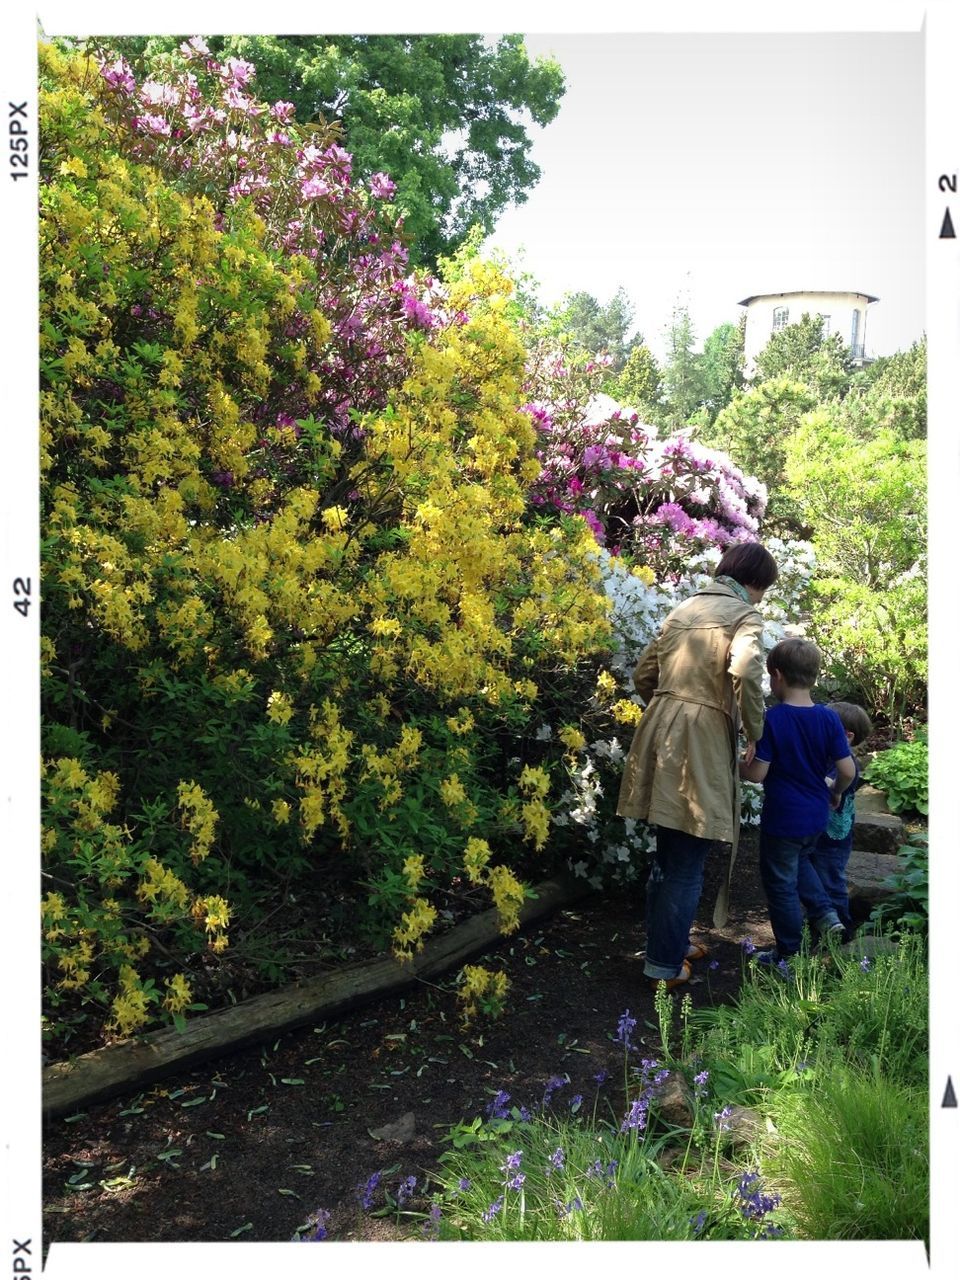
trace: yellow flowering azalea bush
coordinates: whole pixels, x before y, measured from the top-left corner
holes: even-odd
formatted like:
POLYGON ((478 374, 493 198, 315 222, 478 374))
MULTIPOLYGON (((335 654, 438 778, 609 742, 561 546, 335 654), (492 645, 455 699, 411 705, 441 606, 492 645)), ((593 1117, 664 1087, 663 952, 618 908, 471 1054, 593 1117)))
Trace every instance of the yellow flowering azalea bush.
POLYGON ((565 701, 566 754, 577 752, 577 698, 593 689, 609 629, 592 534, 580 517, 540 518, 526 500, 539 471, 533 423, 521 409, 525 354, 509 312, 510 283, 493 266, 462 262, 443 284, 405 277, 401 227, 385 180, 361 189, 332 130, 298 128, 283 105, 255 102, 247 63, 218 68, 191 49, 185 69, 140 86, 126 66, 41 47, 41 385, 44 754, 43 909, 48 1027, 63 1044, 84 1017, 110 1034, 131 1035, 159 1017, 176 1020, 217 992, 216 965, 244 963, 244 936, 271 911, 305 901, 341 944, 388 945, 410 957, 458 895, 473 906, 496 906, 505 932, 517 926, 525 876, 557 865, 549 839, 550 790, 565 774, 563 752, 528 740, 532 710, 545 691, 565 701))

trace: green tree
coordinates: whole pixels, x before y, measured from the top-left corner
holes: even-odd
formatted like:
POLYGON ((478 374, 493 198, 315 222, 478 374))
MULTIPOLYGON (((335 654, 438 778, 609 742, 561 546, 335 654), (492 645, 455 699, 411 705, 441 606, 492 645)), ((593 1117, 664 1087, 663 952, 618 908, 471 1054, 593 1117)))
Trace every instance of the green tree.
POLYGON ((604 384, 604 390, 626 406, 646 410, 649 417, 658 412, 663 390, 661 372, 654 357, 647 346, 642 342, 632 348, 621 371, 604 384))
POLYGON ((545 336, 567 337, 573 345, 592 355, 607 354, 611 357, 610 372, 615 375, 622 370, 631 351, 643 341, 640 335, 628 336, 633 323, 634 309, 625 291, 621 286, 606 304, 602 304, 592 295, 584 291, 568 293, 557 306, 548 312, 544 328, 545 336))
POLYGON ((807 384, 819 401, 843 396, 848 389, 852 367, 848 350, 839 334, 823 335, 823 317, 804 313, 798 323, 788 325, 774 334, 756 359, 755 383, 785 376, 807 384))
MULTIPOLYGON (((299 122, 335 121, 342 126, 344 147, 352 154, 355 173, 364 178, 383 170, 398 186, 398 205, 404 210, 412 262, 431 264, 456 250, 473 224, 490 234, 502 209, 524 200, 541 175, 531 156, 530 123, 543 127, 556 117, 565 86, 562 70, 553 59, 529 59, 521 34, 503 34, 494 41, 472 33, 417 35, 208 36, 207 45, 220 60, 235 56, 257 67, 256 90, 261 99, 293 102, 299 122)), ((178 36, 116 38, 111 44, 142 70, 157 66, 185 37, 178 36)))
POLYGON ((831 405, 807 414, 787 442, 785 472, 789 495, 813 531, 812 541, 819 572, 813 587, 817 601, 809 631, 824 652, 824 673, 838 692, 863 700, 871 712, 893 723, 924 706, 926 691, 926 481, 924 441, 902 439, 886 428, 867 441, 848 430, 839 407, 831 405))
POLYGON ((695 334, 688 307, 679 301, 674 307, 666 333, 666 354, 663 377, 668 424, 674 428, 686 425, 706 399, 702 357, 695 352, 695 334))
POLYGON ((859 435, 866 438, 881 429, 888 429, 903 440, 925 438, 927 429, 926 396, 927 344, 925 336, 906 351, 880 358, 851 377, 849 391, 842 403, 844 421, 859 435))
POLYGON ((708 411, 710 421, 714 420, 719 412, 729 404, 735 392, 744 386, 744 340, 745 318, 738 325, 728 322, 719 325, 707 338, 704 345, 701 361, 705 407, 708 411))

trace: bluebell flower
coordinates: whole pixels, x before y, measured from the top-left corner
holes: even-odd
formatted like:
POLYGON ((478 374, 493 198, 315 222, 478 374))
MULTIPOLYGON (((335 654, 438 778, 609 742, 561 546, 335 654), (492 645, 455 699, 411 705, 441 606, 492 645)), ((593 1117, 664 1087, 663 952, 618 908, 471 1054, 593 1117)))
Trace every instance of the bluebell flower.
POLYGON ((369 1177, 365 1186, 357 1188, 361 1205, 366 1210, 372 1209, 373 1203, 373 1194, 382 1179, 382 1171, 377 1171, 369 1177))
POLYGON ((583 1096, 577 1093, 571 1100, 569 1105, 571 1111, 575 1113, 581 1106, 583 1102, 583 1096))
POLYGON ((609 1077, 609 1073, 606 1069, 602 1069, 595 1074, 593 1078, 598 1085, 603 1085, 609 1077))
POLYGON ((397 1192, 397 1204, 402 1206, 412 1195, 416 1187, 416 1177, 412 1175, 406 1178, 401 1182, 397 1192))
POLYGON ((563 1087, 567 1082, 566 1077, 554 1076, 547 1081, 543 1096, 543 1104, 545 1108, 551 1100, 554 1093, 563 1087))
POLYGON ((859 966, 864 973, 869 972, 871 967, 871 963, 868 957, 864 956, 861 960, 859 966))
POLYGON ((501 1170, 505 1172, 519 1168, 522 1158, 522 1150, 519 1150, 507 1156, 505 1163, 501 1166, 501 1170))
POLYGON ((708 969, 715 972, 719 967, 719 961, 715 959, 709 962, 708 969))
POLYGON ((485 1109, 487 1114, 490 1118, 506 1118, 510 1115, 506 1105, 510 1100, 510 1094, 500 1090, 495 1096, 487 1105, 485 1109))
POLYGON ((496 1199, 481 1215, 482 1221, 486 1223, 490 1222, 502 1208, 503 1204, 502 1196, 496 1199))
POLYGON ((442 1211, 440 1205, 435 1202, 431 1205, 427 1221, 423 1224, 422 1233, 429 1239, 436 1240, 439 1236, 440 1224, 442 1217, 442 1211))
POLYGON ((707 1219, 707 1211, 701 1210, 698 1214, 690 1218, 689 1221, 694 1230, 694 1234, 697 1235, 702 1231, 707 1219))
POLYGON ((725 1106, 722 1110, 714 1115, 714 1119, 721 1131, 727 1131, 730 1127, 727 1121, 732 1113, 731 1106, 725 1106))
POLYGON ((312 1236, 306 1237, 311 1241, 320 1241, 325 1240, 328 1236, 326 1225, 329 1221, 331 1215, 330 1211, 320 1208, 315 1215, 316 1230, 312 1236))
POLYGON ((565 1166, 565 1153, 562 1147, 558 1147, 553 1154, 548 1157, 549 1166, 547 1170, 548 1174, 554 1170, 563 1171, 565 1166))
POLYGON ((508 1180, 505 1184, 508 1189, 515 1190, 520 1190, 524 1184, 526 1175, 522 1172, 517 1172, 514 1177, 508 1180))
POLYGON ((630 1049, 633 1047, 630 1038, 637 1025, 637 1019, 630 1016, 629 1010, 625 1010, 618 1021, 617 1032, 615 1041, 623 1044, 625 1048, 630 1049))
POLYGON ((756 950, 756 946, 750 938, 743 938, 740 944, 742 949, 746 955, 751 955, 756 950))
POLYGON ((693 1077, 694 1083, 699 1086, 705 1086, 709 1078, 709 1070, 705 1069, 697 1074, 693 1077))
POLYGON ((621 1125, 620 1132, 624 1133, 631 1129, 642 1131, 646 1125, 649 1102, 646 1096, 642 1096, 633 1102, 630 1110, 621 1125))
POLYGON ((785 976, 789 974, 789 968, 785 959, 781 958, 777 963, 777 968, 781 974, 785 976))
POLYGON ((464 1192, 470 1189, 472 1185, 471 1180, 465 1177, 460 1177, 458 1184, 458 1191, 464 1192))
POLYGON ((532 1112, 524 1106, 521 1106, 518 1110, 518 1114, 521 1121, 528 1122, 532 1119, 532 1112))

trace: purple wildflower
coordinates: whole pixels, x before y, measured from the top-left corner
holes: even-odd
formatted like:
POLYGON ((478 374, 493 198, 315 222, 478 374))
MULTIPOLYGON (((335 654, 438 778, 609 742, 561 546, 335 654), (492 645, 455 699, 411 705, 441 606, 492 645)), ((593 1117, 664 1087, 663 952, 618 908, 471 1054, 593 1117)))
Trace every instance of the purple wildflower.
POLYGON ((609 1077, 609 1073, 606 1069, 602 1069, 594 1075, 594 1079, 598 1085, 603 1085, 609 1077))
POLYGON ((412 1195, 416 1187, 416 1177, 412 1175, 404 1179, 400 1184, 397 1191, 397 1203, 400 1207, 407 1202, 412 1195))
POLYGON ((506 1181, 505 1185, 508 1189, 515 1190, 520 1190, 525 1182, 525 1174, 522 1172, 517 1172, 512 1178, 506 1181))
POLYGON ((859 963, 859 966, 864 973, 869 972, 871 965, 870 959, 866 956, 863 956, 859 963))
POLYGON ((506 1172, 519 1169, 523 1153, 521 1149, 507 1156, 505 1163, 501 1167, 501 1171, 506 1172))
POLYGON ((719 968, 719 961, 715 959, 710 962, 708 966, 709 970, 714 971, 719 968))
POLYGON ((567 1082, 566 1077, 556 1076, 552 1076, 548 1081, 545 1087, 543 1098, 543 1106, 546 1107, 552 1099, 553 1094, 564 1087, 567 1082))
POLYGON ((583 1095, 577 1094, 570 1100, 570 1110, 575 1113, 579 1110, 583 1102, 583 1095))
POLYGON ((458 1189, 460 1192, 464 1192, 470 1189, 472 1185, 471 1180, 465 1177, 459 1178, 458 1189))
POLYGON ((756 946, 750 938, 743 938, 740 944, 742 949, 746 955, 750 955, 754 953, 756 949, 756 946))
POLYGON ((506 1105, 510 1099, 510 1095, 501 1090, 495 1096, 485 1109, 489 1118, 506 1118, 510 1115, 506 1105))
POLYGON ((629 1010, 625 1010, 619 1020, 617 1028, 616 1041, 623 1044, 625 1048, 630 1049, 633 1047, 630 1038, 637 1024, 637 1019, 630 1017, 629 1010))
POLYGON ((728 1131, 730 1126, 727 1122, 732 1113, 731 1106, 725 1106, 722 1110, 714 1115, 714 1120, 721 1132, 728 1131))
POLYGON ((690 1224, 694 1230, 694 1234, 698 1236, 702 1231, 708 1216, 706 1210, 701 1210, 698 1214, 690 1218, 690 1224))
POLYGON ((437 1240, 439 1236, 440 1224, 442 1217, 442 1211, 440 1205, 435 1202, 431 1206, 427 1221, 423 1224, 422 1233, 429 1239, 437 1240))
POLYGON ((565 1154, 562 1147, 558 1147, 553 1154, 548 1157, 548 1166, 547 1170, 548 1176, 553 1170, 563 1171, 565 1167, 565 1154))
POLYGON ((321 1241, 326 1239, 328 1235, 327 1226, 332 1213, 328 1210, 322 1208, 317 1211, 315 1218, 315 1231, 313 1235, 305 1238, 311 1241, 321 1241))
POLYGON ((357 1188, 361 1205, 366 1210, 371 1209, 373 1204, 373 1194, 382 1179, 382 1171, 377 1171, 369 1177, 365 1186, 357 1188))
POLYGON ((620 1132, 624 1133, 632 1129, 639 1132, 645 1129, 649 1103, 648 1096, 644 1095, 634 1101, 630 1110, 621 1125, 620 1132))
POLYGON ((503 1196, 496 1199, 481 1215, 483 1223, 489 1223, 503 1207, 503 1196))

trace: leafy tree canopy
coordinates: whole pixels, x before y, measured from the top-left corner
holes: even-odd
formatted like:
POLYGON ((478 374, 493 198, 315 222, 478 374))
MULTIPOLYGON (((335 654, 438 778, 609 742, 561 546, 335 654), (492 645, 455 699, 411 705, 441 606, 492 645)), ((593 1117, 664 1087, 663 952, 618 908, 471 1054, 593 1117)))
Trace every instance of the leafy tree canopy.
MULTIPOLYGON (((299 122, 339 122, 358 177, 385 171, 397 185, 397 206, 404 212, 412 262, 435 265, 438 256, 452 254, 475 223, 490 233, 501 210, 524 200, 541 173, 530 157, 530 124, 544 126, 556 117, 565 86, 562 70, 553 59, 529 59, 521 34, 505 34, 493 41, 475 34, 411 35, 207 36, 210 52, 223 61, 233 56, 255 64, 257 94, 266 101, 292 101, 299 122)), ((164 54, 178 47, 184 36, 117 38, 111 43, 141 71, 162 64, 164 54)))
POLYGON ((604 384, 605 390, 624 405, 646 412, 641 416, 656 417, 650 411, 656 409, 660 402, 663 390, 661 372, 653 354, 644 343, 632 347, 621 372, 604 384))
POLYGON ((726 323, 719 325, 706 339, 701 359, 705 404, 711 420, 729 403, 735 391, 744 386, 744 318, 740 324, 726 323))
POLYGON ((786 376, 807 384, 820 400, 842 397, 848 389, 852 367, 848 350, 838 332, 824 337, 822 316, 804 314, 798 323, 788 325, 774 334, 756 359, 755 382, 786 376))
POLYGON ((591 294, 584 291, 568 293, 559 304, 548 312, 544 325, 545 336, 567 336, 575 346, 592 355, 607 353, 611 358, 610 371, 615 374, 622 370, 631 351, 643 342, 641 334, 628 337, 633 321, 634 309, 624 289, 620 287, 608 303, 602 304, 591 294))

